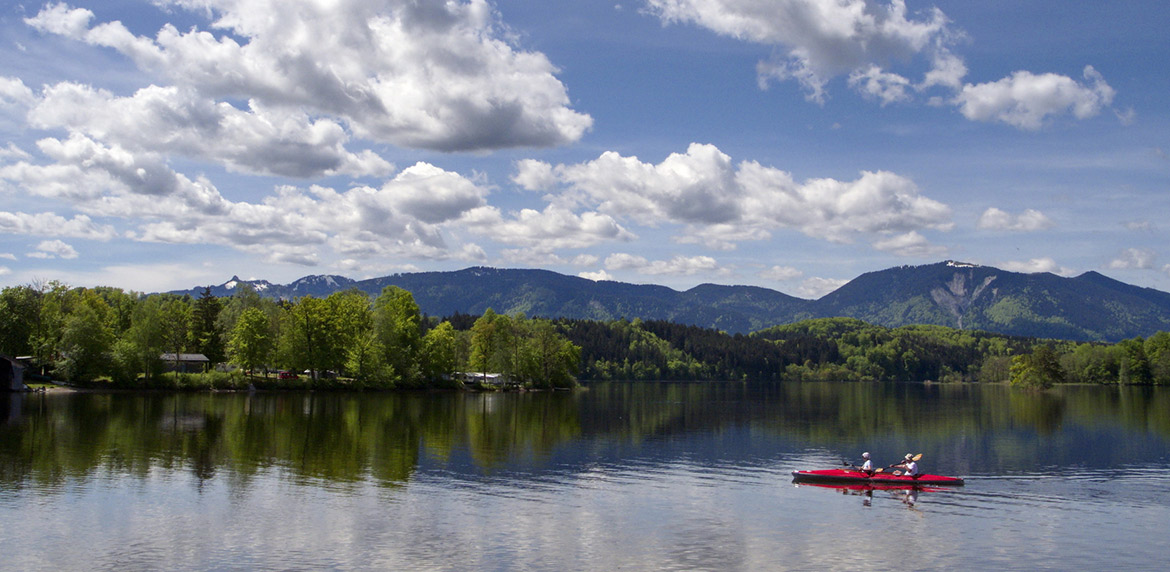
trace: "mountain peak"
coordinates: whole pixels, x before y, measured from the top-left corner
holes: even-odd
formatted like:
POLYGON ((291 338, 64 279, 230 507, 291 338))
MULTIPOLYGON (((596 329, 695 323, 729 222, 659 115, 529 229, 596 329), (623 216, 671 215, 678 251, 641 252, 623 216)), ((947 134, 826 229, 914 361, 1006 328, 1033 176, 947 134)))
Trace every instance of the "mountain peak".
POLYGON ((973 268, 980 267, 980 265, 972 263, 963 262, 952 260, 948 260, 944 262, 948 267, 963 268, 973 268))

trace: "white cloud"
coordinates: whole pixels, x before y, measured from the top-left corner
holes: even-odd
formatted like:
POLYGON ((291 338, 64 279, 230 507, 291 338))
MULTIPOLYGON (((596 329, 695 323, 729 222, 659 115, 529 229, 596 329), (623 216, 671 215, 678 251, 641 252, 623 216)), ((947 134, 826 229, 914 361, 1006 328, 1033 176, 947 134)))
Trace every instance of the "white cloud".
POLYGON ((1018 215, 1013 215, 997 208, 991 206, 980 216, 977 222, 977 228, 985 230, 1030 232, 1051 228, 1053 224, 1049 218, 1038 210, 1028 209, 1018 215))
MULTIPOLYGON (((42 153, 57 163, 36 166, 25 161, 0 167, 0 179, 10 180, 36 195, 63 201, 84 213, 67 222, 53 214, 0 213, 0 230, 9 232, 77 235, 92 238, 111 238, 113 227, 93 225, 89 215, 121 219, 135 227, 128 235, 135 239, 152 242, 224 245, 259 254, 270 260, 313 266, 321 261, 321 248, 328 247, 345 258, 407 254, 427 258, 444 258, 451 255, 441 230, 474 209, 485 208, 487 190, 467 178, 425 163, 414 164, 377 188, 359 185, 342 193, 320 185, 302 189, 286 186, 257 202, 236 202, 223 197, 211 182, 202 178, 192 180, 172 170, 161 155, 106 145, 75 132, 66 140, 47 138, 38 143, 42 153)), ((593 220, 586 216, 582 227, 589 228, 593 220)))
MULTIPOLYGON (((218 265, 208 267, 172 262, 149 264, 124 264, 107 266, 93 271, 76 271, 63 267, 55 267, 51 272, 52 278, 73 286, 112 286, 139 292, 161 292, 190 288, 194 284, 219 284, 225 279, 223 267, 218 265)), ((45 271, 40 269, 22 269, 17 276, 18 280, 31 283, 39 279, 45 271)))
POLYGON ((591 266, 597 264, 600 259, 598 256, 589 254, 580 254, 571 259, 571 264, 575 266, 591 266))
POLYGON ((932 57, 932 69, 925 74, 923 82, 915 87, 919 91, 928 89, 934 86, 942 86, 958 91, 962 86, 962 79, 967 75, 968 70, 962 59, 946 49, 938 49, 932 57))
POLYGON ((151 216, 185 216, 192 213, 223 214, 228 204, 210 182, 201 178, 193 181, 171 169, 164 156, 149 152, 135 153, 117 145, 109 146, 75 132, 66 140, 47 138, 37 142, 41 152, 56 163, 47 165, 38 165, 22 162, 0 168, 0 179, 12 180, 37 195, 70 201, 88 214, 118 216, 151 216))
POLYGON ((1133 125, 1137 117, 1137 113, 1133 107, 1130 107, 1123 110, 1113 110, 1116 116, 1122 124, 1128 126, 1133 125))
POLYGON ((40 242, 36 248, 35 252, 28 253, 27 256, 31 258, 40 258, 49 259, 53 258, 70 259, 74 259, 79 256, 78 252, 70 245, 60 240, 49 240, 40 242))
POLYGON ((1063 276, 1067 276, 1072 274, 1073 270, 1059 265, 1052 258, 1046 257, 1034 258, 1027 261, 1009 261, 1002 264, 998 265, 1005 270, 1024 273, 1039 273, 1048 272, 1063 276))
POLYGON ((21 79, 13 77, 0 76, 0 109, 22 110, 35 104, 36 97, 32 90, 25 85, 21 79))
POLYGON ((909 79, 897 74, 886 72, 876 65, 871 65, 867 68, 854 70, 849 77, 849 85, 859 91, 864 95, 879 100, 883 106, 893 103, 910 101, 911 97, 907 90, 911 87, 909 79))
POLYGON ((644 163, 636 157, 624 157, 615 152, 605 152, 596 160, 575 165, 559 165, 553 169, 558 179, 598 202, 601 211, 626 217, 637 217, 650 224, 665 221, 705 224, 718 224, 739 218, 741 206, 735 199, 737 189, 730 157, 711 145, 691 144, 685 154, 673 153, 657 165, 644 163))
POLYGON ((644 275, 680 275, 709 274, 728 275, 730 271, 719 267, 716 259, 706 256, 676 256, 668 260, 650 261, 644 257, 625 253, 616 253, 606 258, 605 265, 607 270, 631 270, 644 275))
POLYGON ((516 173, 511 180, 525 190, 536 191, 546 190, 556 185, 556 178, 551 164, 533 159, 524 159, 516 162, 516 173))
POLYGON ((535 267, 565 264, 565 260, 559 256, 550 252, 530 249, 507 249, 501 252, 501 258, 509 264, 535 267))
POLYGON ((9 142, 6 147, 0 149, 0 160, 16 159, 23 160, 27 160, 31 159, 31 155, 11 142, 9 142))
POLYGON ((803 281, 797 291, 797 295, 803 298, 810 299, 817 299, 826 295, 834 291, 849 282, 849 280, 843 279, 832 279, 816 277, 810 277, 803 281))
POLYGON ((611 216, 594 212, 575 213, 564 207, 550 204, 542 211, 523 209, 510 218, 505 218, 496 207, 484 207, 468 213, 463 222, 472 231, 502 243, 548 251, 569 248, 582 248, 608 241, 632 241, 636 236, 622 226, 611 216))
POLYGON ((936 9, 924 12, 921 18, 908 17, 904 0, 891 0, 885 3, 871 0, 777 0, 769 2, 754 0, 645 0, 650 11, 666 23, 692 23, 722 35, 777 48, 778 56, 756 65, 760 84, 765 87, 770 80, 796 79, 807 90, 809 100, 821 102, 825 99, 825 85, 831 77, 891 60, 903 60, 946 41, 948 33, 946 15, 936 9))
POLYGON ((947 251, 946 247, 930 244, 927 239, 915 231, 899 235, 874 242, 874 248, 881 251, 889 252, 908 257, 936 257, 945 255, 947 251))
POLYGON ((14 261, 18 259, 17 258, 14 254, 10 253, 0 253, 0 259, 6 259, 14 261))
MULTIPOLYGON (((730 158, 712 145, 692 143, 685 154, 672 154, 659 164, 650 164, 612 152, 603 153, 599 158, 582 164, 553 166, 551 173, 567 188, 558 200, 570 204, 586 204, 617 218, 651 226, 672 223, 687 225, 678 242, 698 242, 725 249, 739 241, 767 239, 774 229, 791 228, 813 237, 836 242, 850 242, 858 234, 884 234, 924 229, 945 230, 952 228, 949 206, 920 195, 913 181, 889 172, 864 172, 855 182, 821 178, 798 183, 786 172, 746 160, 734 166, 730 158)), ((533 166, 520 165, 522 178, 533 166)))
POLYGON ((506 249, 501 252, 501 258, 508 263, 535 266, 569 265, 581 267, 596 265, 600 260, 598 256, 589 254, 580 254, 568 259, 547 250, 536 248, 524 248, 520 249, 506 249))
POLYGON ((711 224, 706 225, 692 224, 687 225, 681 232, 673 237, 674 241, 681 244, 701 244, 713 250, 731 251, 737 248, 738 243, 748 241, 762 241, 771 238, 772 233, 763 228, 743 225, 740 220, 729 223, 711 224))
POLYGON ((611 281, 615 278, 603 269, 595 272, 582 272, 577 275, 579 277, 595 281, 611 281))
POLYGON ((1113 269, 1153 269, 1155 266, 1156 253, 1150 249, 1134 248, 1127 248, 1115 258, 1109 262, 1108 268, 1113 269))
POLYGON ((0 276, 4 276, 8 275, 12 273, 11 269, 5 266, 0 266, 0 276))
MULTIPOLYGON (((1084 69, 1085 85, 1060 74, 1017 71, 1011 76, 991 83, 962 84, 969 70, 962 58, 950 50, 966 33, 951 27, 949 18, 937 7, 910 14, 904 0, 645 0, 649 12, 667 24, 694 24, 723 36, 773 47, 775 56, 757 63, 757 83, 765 89, 772 80, 796 80, 806 91, 806 99, 823 104, 827 97, 827 84, 835 77, 847 74, 849 86, 883 105, 912 101, 916 94, 940 86, 955 94, 949 100, 967 119, 981 121, 1000 121, 1022 129, 1039 130, 1046 118, 1068 112, 1081 119, 1093 116, 1110 105, 1115 92, 1090 65, 1084 69), (929 60, 929 67, 919 82, 887 69, 892 63, 912 67, 917 59, 929 60)), ((926 98, 929 105, 942 105, 949 99, 937 95, 926 98)), ((1117 112, 1122 123, 1132 122, 1132 112, 1117 112)))
POLYGON ((77 215, 70 219, 51 213, 38 213, 8 212, 0 211, 0 233, 45 236, 56 236, 102 240, 108 240, 114 237, 115 232, 112 226, 95 224, 87 215, 77 215))
POLYGON ((115 97, 112 93, 75 83, 61 83, 45 89, 42 98, 29 113, 30 125, 44 129, 62 128, 130 151, 175 154, 218 163, 231 170, 256 174, 272 174, 305 178, 341 174, 353 176, 382 176, 394 171, 392 165, 369 150, 353 153, 344 148, 349 138, 341 123, 325 118, 310 118, 305 112, 290 108, 266 108, 253 101, 247 111, 203 97, 195 89, 151 86, 140 90, 130 97, 115 97))
POLYGON ((969 119, 980 121, 999 121, 1022 129, 1035 130, 1041 128, 1048 117, 1070 112, 1079 119, 1084 119, 1098 114, 1101 109, 1110 105, 1115 92, 1092 66, 1086 66, 1083 75, 1089 84, 1082 84, 1066 76, 1050 73, 1037 75, 1027 71, 1017 71, 1010 76, 994 82, 973 85, 968 83, 955 98, 954 103, 959 106, 962 114, 969 119))
POLYGON ((650 263, 645 257, 634 255, 627 253, 615 253, 607 257, 605 263, 608 270, 617 270, 638 269, 646 266, 650 263))
POLYGON ((90 26, 95 14, 86 9, 53 4, 25 22, 34 28, 121 52, 145 70, 166 76, 178 86, 198 90, 205 98, 253 100, 258 107, 300 109, 309 116, 333 116, 350 127, 357 136, 404 146, 450 151, 486 150, 508 147, 558 145, 578 140, 593 124, 590 116, 570 110, 566 88, 556 77, 557 70, 542 53, 519 50, 508 42, 507 34, 488 0, 417 2, 406 0, 340 0, 324 3, 311 0, 163 0, 159 2, 213 17, 212 31, 193 28, 184 33, 168 23, 153 37, 135 36, 119 21, 90 26))
POLYGON ((803 272, 795 268, 787 266, 780 266, 776 265, 762 271, 757 275, 765 279, 782 282, 794 280, 803 277, 803 272))

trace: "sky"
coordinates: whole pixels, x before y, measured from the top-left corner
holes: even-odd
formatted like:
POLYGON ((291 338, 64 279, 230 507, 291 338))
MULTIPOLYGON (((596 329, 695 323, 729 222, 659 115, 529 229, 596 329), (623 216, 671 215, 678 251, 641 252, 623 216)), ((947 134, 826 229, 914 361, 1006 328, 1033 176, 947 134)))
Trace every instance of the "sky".
POLYGON ((804 298, 818 298, 864 272, 951 260, 1072 277, 1093 270, 1132 284, 1170 291, 1170 21, 1170 3, 1148 1, 866 0, 126 0, 47 2, 0 0, 0 286, 60 282, 150 292, 224 283, 234 275, 285 284, 306 275, 337 274, 356 279, 475 266, 538 268, 594 279, 689 288, 702 283, 759 285, 804 298))

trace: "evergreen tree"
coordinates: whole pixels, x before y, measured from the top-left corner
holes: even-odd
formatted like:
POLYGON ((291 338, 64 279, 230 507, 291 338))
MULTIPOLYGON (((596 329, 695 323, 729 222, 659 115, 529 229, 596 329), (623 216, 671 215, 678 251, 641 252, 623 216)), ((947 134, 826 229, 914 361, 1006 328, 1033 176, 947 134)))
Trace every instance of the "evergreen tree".
POLYGON ((193 346, 196 353, 200 353, 207 357, 212 365, 223 362, 226 356, 224 340, 219 318, 223 305, 219 298, 212 295, 210 285, 204 289, 199 299, 195 301, 193 311, 191 333, 193 346))

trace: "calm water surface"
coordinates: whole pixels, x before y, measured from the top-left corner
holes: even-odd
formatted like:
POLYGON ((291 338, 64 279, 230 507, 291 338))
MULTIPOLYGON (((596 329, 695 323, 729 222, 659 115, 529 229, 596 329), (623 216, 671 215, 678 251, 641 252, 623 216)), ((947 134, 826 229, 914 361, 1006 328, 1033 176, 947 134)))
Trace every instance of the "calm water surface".
POLYGON ((606 383, 572 394, 46 394, 0 397, 0 570, 626 570, 1163 569, 1170 551, 1170 390, 1072 387, 1041 394, 1013 392, 1006 387, 848 384, 606 383), (790 471, 854 461, 866 449, 883 465, 909 451, 922 452, 925 471, 967 477, 966 487, 937 491, 859 491, 792 484, 790 471))

